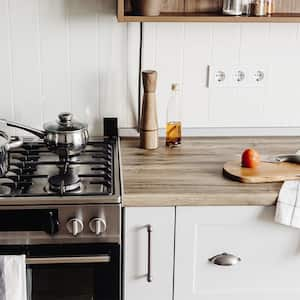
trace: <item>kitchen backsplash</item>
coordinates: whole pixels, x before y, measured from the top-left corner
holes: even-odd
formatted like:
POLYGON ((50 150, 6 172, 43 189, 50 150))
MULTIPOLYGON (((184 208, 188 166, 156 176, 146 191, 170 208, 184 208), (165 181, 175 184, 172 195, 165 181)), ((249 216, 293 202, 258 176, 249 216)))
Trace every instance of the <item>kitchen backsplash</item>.
POLYGON ((169 96, 171 82, 178 82, 182 85, 183 108, 183 123, 188 127, 300 127, 299 113, 300 109, 300 87, 298 74, 300 67, 300 36, 298 24, 262 24, 222 23, 208 24, 203 23, 173 24, 164 23, 160 24, 144 24, 144 39, 143 68, 157 68, 159 75, 158 94, 159 108, 159 120, 160 126, 164 126, 166 106, 169 96), (240 66, 240 68, 261 67, 265 69, 264 87, 219 87, 207 88, 207 81, 208 65, 228 68, 228 66, 240 66))
POLYGON ((115 1, 98 0, 0 0, 0 82, 1 116, 38 127, 42 126, 43 122, 55 119, 57 114, 61 111, 71 111, 80 119, 89 123, 91 133, 98 136, 101 132, 102 122, 98 121, 104 116, 118 116, 122 127, 135 126, 136 114, 135 110, 137 98, 138 64, 138 48, 139 42, 138 25, 120 24, 116 22, 115 13, 115 1), (128 68, 136 69, 128 75, 128 68))
MULTIPOLYGON (((136 126, 138 101, 139 24, 118 24, 115 17, 115 0, 0 0, 0 81, 1 117, 12 119, 37 127, 42 126, 43 122, 55 119, 59 111, 70 110, 81 119, 89 123, 92 135, 101 134, 101 122, 102 116, 119 116, 121 127, 131 128, 136 126)), ((299 24, 225 24, 177 23, 153 24, 144 24, 142 65, 143 69, 154 68, 159 71, 158 98, 159 122, 162 128, 165 124, 165 114, 171 82, 180 82, 183 101, 183 122, 186 127, 200 128, 225 127, 300 127, 300 87, 298 76, 300 65, 300 41, 299 24), (247 87, 207 88, 207 79, 208 65, 227 66, 262 66, 267 70, 264 87, 255 88, 247 87)))

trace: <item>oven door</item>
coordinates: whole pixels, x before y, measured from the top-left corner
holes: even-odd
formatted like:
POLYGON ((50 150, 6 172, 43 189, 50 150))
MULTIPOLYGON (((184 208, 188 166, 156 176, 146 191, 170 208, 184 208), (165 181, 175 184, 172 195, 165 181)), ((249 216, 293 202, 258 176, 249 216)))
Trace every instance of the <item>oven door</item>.
POLYGON ((28 300, 120 300, 120 246, 117 244, 75 244, 67 245, 43 245, 21 246, 0 246, 0 255, 15 254, 26 254, 27 274, 27 282, 28 300))

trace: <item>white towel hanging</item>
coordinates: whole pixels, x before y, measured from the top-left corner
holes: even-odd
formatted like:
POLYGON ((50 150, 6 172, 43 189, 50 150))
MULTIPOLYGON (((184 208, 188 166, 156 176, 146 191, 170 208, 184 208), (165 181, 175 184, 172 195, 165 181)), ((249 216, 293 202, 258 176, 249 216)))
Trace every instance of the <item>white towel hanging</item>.
POLYGON ((20 256, 12 255, 5 256, 0 256, 0 300, 27 300, 26 283, 26 268, 25 255, 18 255, 20 256))
POLYGON ((282 186, 279 195, 277 203, 275 219, 276 222, 285 225, 297 228, 300 228, 300 181, 286 181, 282 186))

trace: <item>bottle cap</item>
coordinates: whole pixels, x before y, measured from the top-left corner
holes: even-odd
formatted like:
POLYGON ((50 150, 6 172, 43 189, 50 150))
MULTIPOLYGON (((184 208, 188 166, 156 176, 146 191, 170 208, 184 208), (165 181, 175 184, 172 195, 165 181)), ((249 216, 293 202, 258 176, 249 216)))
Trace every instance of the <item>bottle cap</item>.
POLYGON ((173 83, 171 86, 172 91, 179 91, 179 84, 177 83, 173 83))

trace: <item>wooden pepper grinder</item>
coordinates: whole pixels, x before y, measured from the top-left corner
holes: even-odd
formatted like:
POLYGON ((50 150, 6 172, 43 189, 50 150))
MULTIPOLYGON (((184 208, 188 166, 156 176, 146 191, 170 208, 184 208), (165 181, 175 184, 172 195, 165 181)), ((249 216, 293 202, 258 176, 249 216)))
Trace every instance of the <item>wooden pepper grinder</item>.
POLYGON ((143 71, 142 74, 144 90, 142 110, 140 134, 140 142, 141 148, 148 149, 158 149, 158 126, 157 115, 156 100, 156 96, 157 72, 152 70, 147 71, 143 71))

